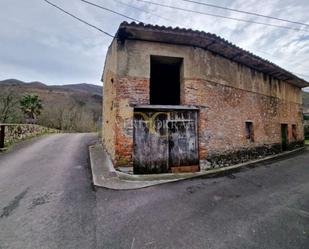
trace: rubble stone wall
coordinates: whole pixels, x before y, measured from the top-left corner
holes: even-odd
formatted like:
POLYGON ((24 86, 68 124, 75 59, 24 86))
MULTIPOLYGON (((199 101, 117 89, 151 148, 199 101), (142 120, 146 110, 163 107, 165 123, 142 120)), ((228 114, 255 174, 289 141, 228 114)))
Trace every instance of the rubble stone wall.
POLYGON ((5 127, 5 145, 7 146, 13 143, 27 139, 33 137, 49 133, 56 133, 60 131, 53 129, 37 125, 31 124, 23 124, 17 125, 19 124, 15 125, 10 125, 5 127))

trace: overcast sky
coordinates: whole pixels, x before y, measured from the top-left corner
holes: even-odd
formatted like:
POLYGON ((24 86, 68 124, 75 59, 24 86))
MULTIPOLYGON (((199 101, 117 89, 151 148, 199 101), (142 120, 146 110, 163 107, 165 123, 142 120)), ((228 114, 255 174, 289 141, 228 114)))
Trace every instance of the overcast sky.
MULTIPOLYGON (((100 81, 107 49, 112 39, 58 11, 41 0, 0 0, 0 79, 15 78, 26 81, 39 81, 49 84, 91 83, 101 85, 100 81)), ((249 51, 269 60, 309 81, 309 32, 288 30, 193 14, 150 5, 133 0, 119 0, 145 10, 153 14, 141 12, 113 0, 88 0, 115 10, 147 23, 171 26, 177 26, 201 30, 214 33, 249 51)), ((304 22, 308 20, 309 7, 308 0, 265 0, 261 1, 253 0, 197 0, 224 6, 297 21, 304 22)), ((52 2, 114 35, 120 23, 127 19, 88 5, 78 0, 49 0, 52 2)), ((249 16, 188 3, 181 0, 152 0, 155 2, 169 4, 176 6, 223 15, 282 25, 296 27, 300 26, 249 16)))

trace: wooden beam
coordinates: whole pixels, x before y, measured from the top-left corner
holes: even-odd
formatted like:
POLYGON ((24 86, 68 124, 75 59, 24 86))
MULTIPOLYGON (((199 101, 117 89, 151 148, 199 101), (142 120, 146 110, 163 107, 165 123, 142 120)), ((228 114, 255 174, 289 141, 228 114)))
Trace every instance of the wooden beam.
POLYGON ((188 173, 199 172, 200 168, 199 170, 199 165, 192 165, 188 166, 179 166, 171 167, 172 174, 173 173, 188 173))

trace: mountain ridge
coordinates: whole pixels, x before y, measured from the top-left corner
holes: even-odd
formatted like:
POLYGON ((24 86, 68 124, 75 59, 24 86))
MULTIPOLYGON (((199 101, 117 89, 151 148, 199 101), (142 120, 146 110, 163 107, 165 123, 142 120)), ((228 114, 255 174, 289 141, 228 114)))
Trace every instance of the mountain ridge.
POLYGON ((59 85, 48 85, 42 82, 38 81, 25 82, 17 79, 7 79, 5 80, 1 80, 0 82, 0 86, 20 86, 28 88, 35 87, 43 89, 54 90, 52 89, 58 90, 71 91, 82 92, 86 92, 99 95, 102 96, 102 90, 103 92, 102 86, 86 83, 67 84, 59 85))

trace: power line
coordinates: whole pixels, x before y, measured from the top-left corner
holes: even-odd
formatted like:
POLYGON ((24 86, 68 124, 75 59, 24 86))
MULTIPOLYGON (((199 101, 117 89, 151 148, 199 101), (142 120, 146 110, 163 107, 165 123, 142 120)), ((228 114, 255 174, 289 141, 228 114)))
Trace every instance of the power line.
POLYGON ((151 12, 152 11, 148 11, 142 8, 139 8, 135 6, 129 4, 119 0, 113 0, 113 1, 121 4, 130 8, 146 13, 150 15, 155 16, 162 19, 169 21, 174 21, 170 19, 156 14, 151 12))
POLYGON ((140 20, 136 19, 120 13, 116 11, 110 9, 102 6, 85 0, 79 0, 85 3, 93 6, 107 11, 118 15, 134 21, 141 22, 140 20))
POLYGON ((202 5, 215 8, 222 9, 239 13, 241 13, 256 16, 266 18, 285 22, 294 24, 303 25, 309 27, 309 24, 304 23, 290 20, 285 19, 261 14, 247 11, 230 8, 217 5, 201 2, 190 0, 183 0, 181 1, 193 3, 200 5, 202 5))
POLYGON ((114 38, 114 36, 105 31, 94 25, 89 23, 86 21, 78 17, 63 9, 57 5, 47 0, 42 0, 44 1, 50 5, 56 8, 66 14, 83 23, 101 32, 102 33, 111 37, 114 38))
MULTIPOLYGON (((216 17, 220 17, 233 20, 242 21, 265 25, 270 26, 285 28, 301 31, 306 31, 308 30, 295 29, 288 27, 276 25, 272 25, 263 23, 255 22, 247 20, 235 18, 232 18, 218 15, 210 14, 203 12, 185 9, 168 5, 150 2, 151 1, 141 0, 137 0, 135 1, 143 2, 163 7, 175 9, 193 13, 196 13, 204 15, 208 15, 216 17)), ((64 13, 81 22, 113 38, 114 38, 114 36, 105 31, 98 27, 74 15, 55 4, 47 0, 42 0, 44 1, 50 5, 56 8, 64 13)), ((127 16, 112 10, 105 8, 105 7, 94 4, 85 0, 80 0, 82 1, 89 4, 114 13, 120 15, 129 19, 141 22, 136 19, 127 16)), ((120 2, 130 7, 134 8, 139 9, 139 8, 132 6, 129 5, 117 0, 114 1, 120 2)), ((300 75, 300 76, 309 77, 308 75, 301 74, 297 73, 294 73, 300 75)), ((265 53, 267 52, 264 52, 260 51, 260 52, 265 53)), ((271 54, 268 55, 272 56, 271 54)), ((182 0, 185 1, 187 0, 182 0)))
POLYGON ((153 2, 145 0, 134 0, 136 1, 158 6, 167 8, 172 9, 180 10, 181 11, 199 14, 209 16, 221 18, 226 19, 243 22, 268 26, 285 29, 293 30, 298 31, 302 31, 309 32, 309 30, 305 29, 296 28, 285 26, 278 25, 260 22, 252 21, 250 20, 237 18, 229 17, 221 15, 213 14, 205 12, 197 11, 169 5, 158 3, 153 2))

